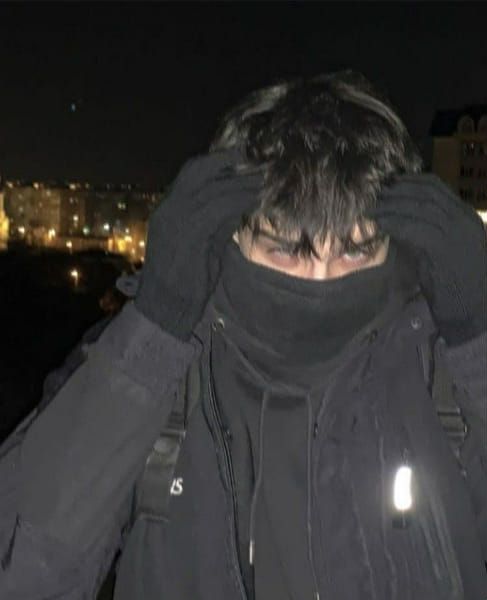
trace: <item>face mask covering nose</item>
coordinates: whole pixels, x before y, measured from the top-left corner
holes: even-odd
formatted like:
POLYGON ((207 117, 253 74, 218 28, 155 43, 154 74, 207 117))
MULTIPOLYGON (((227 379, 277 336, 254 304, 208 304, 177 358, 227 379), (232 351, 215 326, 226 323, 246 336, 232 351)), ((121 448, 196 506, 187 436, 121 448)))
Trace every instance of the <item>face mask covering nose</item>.
POLYGON ((341 278, 320 281, 297 278, 252 262, 243 256, 236 244, 230 243, 223 259, 221 279, 215 297, 215 306, 241 331, 274 359, 283 362, 291 362, 296 366, 326 359, 335 355, 358 333, 383 310, 388 300, 395 260, 395 248, 391 245, 385 264, 359 271, 341 278))

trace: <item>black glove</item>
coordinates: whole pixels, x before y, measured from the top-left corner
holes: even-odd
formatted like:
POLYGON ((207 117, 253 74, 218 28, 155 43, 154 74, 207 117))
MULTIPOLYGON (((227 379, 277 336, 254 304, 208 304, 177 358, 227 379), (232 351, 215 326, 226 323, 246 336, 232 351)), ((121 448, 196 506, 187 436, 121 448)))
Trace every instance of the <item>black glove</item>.
POLYGON ((417 259, 420 282, 440 332, 449 345, 457 345, 473 338, 487 330, 487 238, 482 222, 473 209, 463 202, 443 183, 437 177, 430 175, 400 176, 393 186, 383 189, 376 208, 369 216, 376 221, 381 229, 406 247, 417 259))
POLYGON ((150 220, 145 264, 141 277, 140 287, 135 302, 140 311, 166 331, 184 340, 188 339, 194 327, 200 320, 208 300, 216 285, 219 274, 221 256, 224 248, 240 224, 242 215, 256 208, 259 203, 258 193, 262 183, 262 175, 254 173, 238 173, 236 166, 243 161, 241 154, 237 149, 215 153, 189 161, 183 168, 173 184, 168 196, 155 211, 150 220))

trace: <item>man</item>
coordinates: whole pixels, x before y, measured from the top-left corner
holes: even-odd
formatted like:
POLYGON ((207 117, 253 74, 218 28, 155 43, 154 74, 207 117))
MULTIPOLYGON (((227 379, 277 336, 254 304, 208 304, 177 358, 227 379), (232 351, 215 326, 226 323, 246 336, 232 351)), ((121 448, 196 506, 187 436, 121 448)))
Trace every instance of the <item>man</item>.
POLYGON ((487 596, 486 368, 486 240, 480 219, 435 178, 419 174, 420 161, 403 123, 363 77, 347 72, 274 86, 253 94, 226 117, 209 154, 187 164, 151 220, 146 263, 135 303, 129 303, 88 352, 87 358, 46 408, 5 452, 2 464, 2 598, 94 598, 112 562, 117 557, 116 599, 248 599, 477 600, 487 596), (456 457, 436 410, 453 388, 460 415, 453 415, 456 457), (165 427, 176 428, 175 405, 186 402, 179 457, 165 427), (159 483, 171 473, 169 500, 159 483), (438 378, 451 383, 438 394, 438 378))

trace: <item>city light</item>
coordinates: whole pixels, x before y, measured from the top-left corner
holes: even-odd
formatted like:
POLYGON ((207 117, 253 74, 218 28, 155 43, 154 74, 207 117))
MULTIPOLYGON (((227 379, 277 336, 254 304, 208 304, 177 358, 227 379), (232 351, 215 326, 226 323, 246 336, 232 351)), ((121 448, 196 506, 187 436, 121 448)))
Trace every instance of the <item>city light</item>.
POLYGON ((479 209, 478 214, 484 223, 487 224, 487 210, 480 210, 479 209))
POLYGON ((66 183, 44 182, 37 180, 29 183, 15 180, 8 180, 0 193, 0 245, 5 246, 9 239, 9 231, 17 241, 30 246, 43 246, 52 249, 60 249, 71 253, 93 249, 98 249, 125 255, 132 261, 142 260, 145 250, 145 240, 149 215, 153 207, 149 200, 153 197, 134 188, 128 197, 125 187, 115 186, 94 187, 93 191, 87 192, 91 185, 74 181, 66 183), (5 198, 6 209, 2 207, 5 198))
POLYGON ((76 269, 72 269, 69 274, 70 274, 70 276, 73 281, 75 287, 78 287, 78 285, 80 277, 80 272, 76 269))

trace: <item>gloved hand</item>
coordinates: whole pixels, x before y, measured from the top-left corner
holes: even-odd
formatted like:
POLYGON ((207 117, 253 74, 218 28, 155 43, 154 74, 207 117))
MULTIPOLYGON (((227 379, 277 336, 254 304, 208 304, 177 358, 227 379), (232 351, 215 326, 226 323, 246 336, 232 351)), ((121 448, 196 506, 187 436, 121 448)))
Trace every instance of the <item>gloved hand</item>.
POLYGON ((487 330, 487 240, 482 221, 471 207, 461 201, 449 188, 436 177, 431 175, 400 176, 394 185, 384 189, 379 198, 377 207, 370 214, 382 230, 404 245, 417 259, 420 282, 442 336, 450 346, 459 345, 487 330))
POLYGON ((146 256, 139 289, 135 302, 139 310, 164 330, 186 341, 201 318, 208 300, 216 285, 219 274, 220 260, 223 250, 240 224, 242 214, 253 210, 259 203, 258 193, 262 183, 262 176, 257 173, 237 173, 236 166, 243 161, 241 154, 237 149, 215 153, 189 161, 183 168, 173 184, 168 196, 155 211, 150 220, 146 256))

